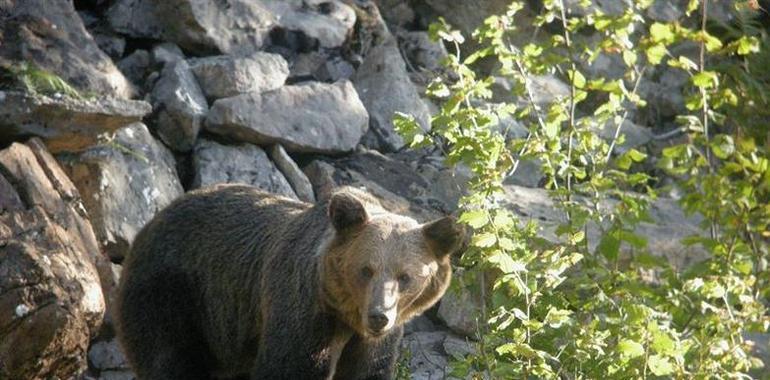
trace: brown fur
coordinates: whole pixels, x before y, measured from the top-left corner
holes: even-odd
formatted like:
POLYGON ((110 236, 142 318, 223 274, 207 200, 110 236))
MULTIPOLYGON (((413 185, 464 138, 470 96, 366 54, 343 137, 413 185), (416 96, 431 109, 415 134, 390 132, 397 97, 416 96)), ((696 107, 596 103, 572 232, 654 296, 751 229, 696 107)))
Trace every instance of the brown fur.
POLYGON ((203 379, 248 376, 253 379, 391 379, 403 324, 435 303, 448 287, 451 271, 448 255, 459 247, 461 232, 450 218, 426 225, 383 211, 368 194, 350 189, 339 191, 328 201, 314 206, 267 194, 248 186, 223 185, 187 194, 157 215, 139 234, 125 262, 118 303, 118 333, 129 360, 140 379, 203 379), (373 329, 372 314, 394 316, 380 329, 373 329))

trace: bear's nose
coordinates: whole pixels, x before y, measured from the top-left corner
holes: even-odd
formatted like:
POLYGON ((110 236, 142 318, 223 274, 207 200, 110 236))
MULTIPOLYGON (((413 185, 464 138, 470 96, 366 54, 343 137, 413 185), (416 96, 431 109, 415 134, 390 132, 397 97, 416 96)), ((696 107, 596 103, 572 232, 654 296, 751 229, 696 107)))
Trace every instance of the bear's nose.
POLYGON ((388 317, 383 313, 371 313, 368 317, 368 324, 370 329, 374 331, 379 331, 383 329, 388 323, 388 317))

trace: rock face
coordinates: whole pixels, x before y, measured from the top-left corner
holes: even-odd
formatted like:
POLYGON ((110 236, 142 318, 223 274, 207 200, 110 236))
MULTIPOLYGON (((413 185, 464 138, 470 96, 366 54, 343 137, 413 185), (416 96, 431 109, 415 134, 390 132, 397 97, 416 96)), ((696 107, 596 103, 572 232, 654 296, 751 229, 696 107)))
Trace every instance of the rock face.
POLYGON ((157 212, 183 193, 174 168, 174 159, 170 151, 152 137, 146 126, 140 123, 135 123, 118 130, 111 141, 91 148, 78 155, 60 155, 59 158, 81 194, 101 246, 114 262, 121 262, 136 234, 157 212))
POLYGON ((415 87, 411 82, 404 63, 395 41, 391 40, 387 43, 375 47, 369 52, 353 78, 356 89, 370 116, 370 129, 363 143, 369 147, 384 151, 396 151, 404 146, 404 141, 395 131, 392 120, 395 112, 400 112, 413 115, 422 127, 427 130, 429 126, 430 114, 426 106, 420 98, 415 87))
POLYGON ((130 123, 140 120, 152 110, 147 102, 105 98, 91 99, 75 99, 67 97, 55 98, 43 96, 34 96, 17 92, 0 92, 0 144, 6 144, 28 136, 37 136, 44 139, 48 148, 53 152, 81 150, 94 143, 99 134, 113 131, 130 123))
POLYGON ((341 46, 346 39, 356 19, 354 10, 339 0, 227 0, 223 1, 201 0, 172 0, 160 2, 149 0, 122 0, 115 3, 108 13, 111 24, 117 30, 135 37, 150 38, 165 38, 187 50, 198 53, 253 53, 263 47, 270 37, 271 31, 277 29, 297 31, 317 41, 322 48, 335 48, 341 46))
POLYGON ((81 91, 122 98, 130 98, 134 92, 131 85, 115 66, 107 55, 101 51, 92 37, 86 30, 71 1, 59 0, 4 1, 0 4, 0 14, 3 20, 0 24, 0 61, 21 62, 29 62, 43 69, 56 74, 64 79, 81 91))
POLYGON ((215 56, 190 60, 190 66, 207 98, 214 99, 229 97, 250 92, 263 92, 277 89, 284 84, 289 74, 288 64, 280 55, 260 52, 245 57, 223 56, 215 56))
POLYGON ((207 139, 200 139, 194 150, 193 160, 195 173, 195 177, 193 181, 193 188, 198 188, 220 183, 234 183, 249 184, 269 192, 286 196, 297 200, 291 186, 281 173, 270 160, 265 152, 260 148, 252 144, 229 145, 223 145, 207 139))
POLYGON ((106 261, 100 254, 92 228, 78 199, 78 192, 38 139, 25 144, 16 143, 0 152, 0 238, 0 309, 4 310, 0 318, 0 379, 74 378, 85 370, 87 345, 99 328, 105 308, 99 273, 108 268, 106 261))
POLYGON ((299 199, 306 202, 313 203, 316 201, 312 186, 309 180, 294 161, 280 145, 276 144, 269 151, 269 155, 273 162, 290 184, 299 199))
POLYGON ((158 134, 164 142, 174 150, 183 152, 190 151, 194 145, 208 110, 208 104, 197 82, 186 61, 178 60, 165 66, 153 90, 152 95, 156 121, 156 126, 158 134))
POLYGON ((262 93, 251 93, 217 100, 212 106, 207 118, 206 129, 210 132, 226 136, 240 141, 263 145, 280 143, 289 151, 327 153, 342 153, 353 149, 367 129, 368 115, 353 86, 349 81, 342 81, 331 84, 313 82, 306 85, 288 85, 274 91, 262 93))
MULTIPOLYGON (((651 202, 648 212, 651 218, 656 223, 640 223, 637 227, 636 232, 648 240, 648 251, 658 256, 665 257, 674 268, 685 268, 706 258, 706 253, 700 248, 696 246, 686 246, 681 243, 683 238, 694 235, 699 235, 703 233, 699 226, 701 218, 697 216, 686 216, 673 199, 660 198, 651 202)), ((512 185, 505 185, 505 202, 518 214, 522 221, 536 219, 542 228, 538 235, 554 243, 561 243, 555 233, 556 225, 566 222, 564 213, 555 207, 546 190, 529 188, 512 185)), ((592 251, 598 243, 598 228, 594 225, 589 225, 587 236, 592 251)), ((600 207, 614 207, 614 202, 604 202, 600 207)))

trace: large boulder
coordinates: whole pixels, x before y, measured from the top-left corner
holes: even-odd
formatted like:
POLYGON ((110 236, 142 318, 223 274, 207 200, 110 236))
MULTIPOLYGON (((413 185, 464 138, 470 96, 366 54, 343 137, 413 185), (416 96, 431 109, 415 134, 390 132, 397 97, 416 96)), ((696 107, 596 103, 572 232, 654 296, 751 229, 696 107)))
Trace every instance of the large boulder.
POLYGON ((216 99, 229 97, 250 92, 263 92, 277 89, 283 86, 289 74, 288 64, 280 55, 260 52, 247 56, 240 57, 232 56, 214 56, 195 59, 190 60, 190 66, 207 98, 216 99))
POLYGON ((154 87, 152 94, 153 104, 155 112, 155 125, 158 135, 168 146, 177 151, 183 152, 190 151, 194 145, 208 110, 208 105, 201 89, 187 62, 183 60, 177 60, 166 65, 154 87))
POLYGON ((37 136, 44 139, 48 148, 53 152, 81 150, 95 143, 100 134, 111 132, 128 124, 138 121, 151 112, 151 107, 148 103, 141 101, 123 100, 115 98, 78 99, 67 97, 59 97, 35 96, 18 92, 0 92, 0 145, 8 144, 28 136, 37 136))
POLYGON ((272 30, 289 30, 301 33, 317 41, 321 48, 338 48, 345 42, 356 19, 354 10, 339 0, 170 0, 166 1, 142 0, 119 0, 108 10, 108 19, 116 30, 134 37, 161 39, 166 39, 189 51, 201 54, 214 53, 254 53, 268 43, 272 30))
POLYGON ((422 128, 428 130, 430 121, 430 114, 427 107, 420 97, 415 87, 410 81, 405 62, 402 58, 395 40, 391 38, 385 43, 374 47, 369 51, 360 67, 354 76, 353 81, 357 91, 370 116, 370 127, 366 137, 363 142, 369 147, 383 151, 396 151, 404 146, 404 141, 395 131, 393 123, 393 117, 396 111, 414 116, 422 128))
POLYGON ((193 160, 195 175, 193 182, 193 189, 221 183, 238 183, 251 185, 266 191, 294 199, 298 199, 290 184, 270 160, 264 150, 252 144, 224 145, 208 139, 200 139, 194 150, 193 160))
POLYGON ((229 137, 239 141, 263 145, 280 143, 289 151, 300 152, 339 153, 351 151, 357 144, 367 129, 368 115, 353 86, 349 81, 341 81, 331 84, 313 82, 309 84, 284 86, 276 90, 263 93, 251 93, 220 99, 214 102, 207 117, 206 128, 209 132, 229 137))
POLYGON ((76 88, 86 93, 90 92, 105 96, 130 98, 134 92, 132 86, 115 66, 107 55, 100 50, 97 44, 85 28, 71 1, 63 0, 27 0, 23 1, 0 1, 0 14, 2 18, 0 25, 0 64, 4 61, 14 64, 27 62, 60 76, 76 88))
POLYGON ((114 262, 121 262, 136 234, 157 212, 184 192, 176 175, 174 158, 170 151, 152 137, 144 124, 134 123, 117 131, 110 140, 90 148, 80 154, 63 154, 58 157, 80 192, 102 248, 114 262))
POLYGON ((34 139, 26 144, 14 143, 0 153, 0 379, 76 378, 86 367, 86 353, 89 341, 99 330, 105 310, 105 303, 100 277, 106 276, 109 269, 108 263, 100 253, 94 233, 80 202, 77 190, 39 140, 34 139))
POLYGON ((391 157, 383 155, 375 151, 363 151, 349 156, 334 160, 316 160, 307 165, 303 169, 313 185, 316 197, 320 200, 327 198, 336 187, 343 186, 351 186, 365 189, 380 199, 383 207, 392 212, 411 216, 422 221, 432 220, 446 214, 447 206, 440 200, 435 198, 430 191, 431 184, 406 164, 391 157))

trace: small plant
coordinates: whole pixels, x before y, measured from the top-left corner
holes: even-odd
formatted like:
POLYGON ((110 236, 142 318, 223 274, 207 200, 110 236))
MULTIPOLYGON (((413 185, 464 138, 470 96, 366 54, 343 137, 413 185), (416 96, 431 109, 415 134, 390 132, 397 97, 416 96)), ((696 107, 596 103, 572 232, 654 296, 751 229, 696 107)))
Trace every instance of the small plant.
MULTIPOLYGON (((729 130, 757 130, 745 113, 726 114, 725 110, 750 109, 739 105, 759 93, 740 79, 741 63, 763 45, 758 36, 740 34, 715 35, 707 28, 708 2, 689 0, 686 13, 694 23, 647 23, 642 15, 652 1, 637 1, 620 14, 608 15, 598 11, 578 17, 561 0, 545 0, 535 23, 541 32, 549 25, 560 33, 540 34, 521 46, 513 43, 523 2, 514 2, 505 14, 490 17, 473 35, 482 48, 463 59, 459 52, 465 37, 442 21, 430 27, 432 35, 457 48, 445 63, 458 80, 435 79, 428 88, 428 94, 441 102, 440 112, 433 118, 430 132, 424 133, 410 115, 395 115, 396 128, 412 146, 439 145, 445 148, 447 164, 465 164, 474 175, 468 184, 469 194, 460 200, 461 220, 475 230, 471 246, 461 260, 467 282, 483 293, 477 354, 453 365, 454 375, 463 378, 563 378, 567 379, 708 378, 749 378, 748 373, 761 367, 744 336, 747 331, 767 332, 770 325, 767 309, 770 281, 767 268, 770 221, 770 154, 748 134, 729 135, 729 130), (681 243, 700 246, 709 258, 689 268, 676 268, 648 248, 647 240, 635 231, 640 222, 652 222, 647 205, 657 197, 656 177, 640 169, 650 162, 647 153, 637 149, 617 149, 624 141, 623 127, 631 111, 647 106, 638 89, 647 72, 663 66, 682 71, 690 78, 686 96, 687 113, 676 117, 689 142, 664 149, 656 164, 686 194, 680 202, 686 211, 704 216, 704 232, 681 243), (549 195, 563 212, 563 222, 555 229, 562 242, 556 244, 538 238, 539 225, 522 222, 504 203, 502 182, 516 171, 521 160, 541 161, 549 195), (491 97, 492 77, 479 77, 472 67, 481 58, 498 60, 498 74, 512 81, 518 102, 494 104, 484 102, 491 97), (569 83, 569 95, 546 103, 537 101, 530 82, 531 75, 556 75, 569 83), (580 63, 592 61, 601 55, 618 57, 626 65, 623 77, 613 79, 585 74, 580 63), (505 118, 513 118, 527 127, 527 137, 510 140, 500 126, 505 118), (697 46, 697 57, 674 53, 672 47, 687 44, 697 46), (612 131, 610 140, 601 139, 596 131, 607 128, 612 131), (651 271, 658 273, 654 281, 646 281, 641 274, 651 271), (578 37, 587 33, 600 35, 598 40, 578 37)), ((736 6, 750 8, 750 2, 736 2, 736 6)))
POLYGON ((6 81, 11 83, 9 87, 19 87, 20 90, 35 94, 49 95, 50 96, 57 94, 65 95, 74 98, 81 98, 81 94, 73 87, 60 77, 52 73, 42 69, 33 64, 25 62, 22 62, 14 65, 10 65, 0 68, 5 74, 6 81))

